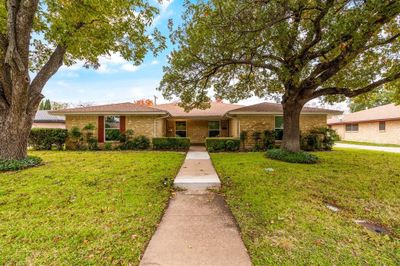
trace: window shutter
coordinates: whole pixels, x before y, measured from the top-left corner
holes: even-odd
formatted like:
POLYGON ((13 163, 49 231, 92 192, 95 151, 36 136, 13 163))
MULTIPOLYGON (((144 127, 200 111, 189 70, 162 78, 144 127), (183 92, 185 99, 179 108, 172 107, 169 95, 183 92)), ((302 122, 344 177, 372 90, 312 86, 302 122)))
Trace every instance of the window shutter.
POLYGON ((122 133, 126 131, 126 116, 120 116, 120 132, 122 133))
POLYGON ((104 116, 99 116, 98 119, 98 142, 103 143, 104 141, 104 116))

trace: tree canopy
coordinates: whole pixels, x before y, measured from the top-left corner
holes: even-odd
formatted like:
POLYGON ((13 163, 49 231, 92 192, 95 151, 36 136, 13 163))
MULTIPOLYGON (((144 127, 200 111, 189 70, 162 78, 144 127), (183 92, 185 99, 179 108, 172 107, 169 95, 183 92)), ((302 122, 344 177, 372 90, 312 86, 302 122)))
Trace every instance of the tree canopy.
POLYGON ((26 155, 26 142, 34 116, 43 97, 42 90, 47 81, 55 74, 62 64, 70 65, 76 62, 82 62, 87 67, 99 67, 99 57, 113 53, 118 53, 125 59, 135 64, 140 64, 149 50, 155 54, 165 47, 165 39, 157 29, 149 30, 157 13, 158 9, 145 0, 115 0, 111 1, 93 0, 0 0, 0 147, 0 158, 11 158, 20 159, 26 155), (32 79, 29 72, 33 72, 32 79))
POLYGON ((283 95, 283 99, 288 99, 294 96, 301 96, 303 102, 323 96, 330 102, 343 100, 345 96, 352 97, 371 90, 400 77, 399 51, 400 21, 399 15, 400 1, 378 0, 298 0, 294 1, 272 0, 212 0, 199 2, 195 4, 188 2, 183 25, 173 32, 172 37, 179 47, 171 54, 160 88, 166 97, 179 96, 185 106, 189 108, 202 106, 208 99, 208 90, 212 88, 218 96, 234 102, 255 95, 261 97, 273 94, 283 95))

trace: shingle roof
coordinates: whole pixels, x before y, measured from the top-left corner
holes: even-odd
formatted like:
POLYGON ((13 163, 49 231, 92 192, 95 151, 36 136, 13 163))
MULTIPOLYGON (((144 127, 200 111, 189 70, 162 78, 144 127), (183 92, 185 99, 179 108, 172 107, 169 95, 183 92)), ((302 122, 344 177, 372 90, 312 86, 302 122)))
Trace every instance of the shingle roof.
POLYGON ((158 114, 160 113, 167 114, 166 112, 160 109, 132 103, 128 102, 123 103, 103 105, 100 105, 84 107, 66 109, 54 111, 51 111, 52 114, 61 114, 65 115, 66 114, 86 113, 90 114, 90 113, 94 114, 103 113, 122 113, 151 113, 158 114))
POLYGON ((400 120, 400 105, 390 104, 369 109, 344 115, 341 117, 335 117, 328 120, 328 125, 337 124, 342 124, 354 122, 380 121, 391 120, 400 120))
MULTIPOLYGON (((262 103, 247 106, 233 110, 227 113, 235 114, 244 113, 283 113, 283 108, 281 104, 277 103, 264 102, 262 103)), ((303 113, 313 113, 340 114, 344 113, 341 111, 328 109, 311 107, 303 107, 302 112, 303 113)))
POLYGON ((189 112, 185 112, 185 110, 176 103, 161 104, 156 106, 158 108, 167 111, 174 117, 186 118, 187 117, 223 117, 227 112, 238 108, 243 107, 243 105, 231 104, 224 103, 220 102, 210 102, 210 108, 206 109, 193 109, 189 112))
POLYGON ((39 123, 39 122, 46 123, 56 122, 60 123, 65 122, 65 120, 64 116, 58 116, 49 114, 49 111, 45 110, 38 110, 35 116, 34 121, 34 122, 39 123))

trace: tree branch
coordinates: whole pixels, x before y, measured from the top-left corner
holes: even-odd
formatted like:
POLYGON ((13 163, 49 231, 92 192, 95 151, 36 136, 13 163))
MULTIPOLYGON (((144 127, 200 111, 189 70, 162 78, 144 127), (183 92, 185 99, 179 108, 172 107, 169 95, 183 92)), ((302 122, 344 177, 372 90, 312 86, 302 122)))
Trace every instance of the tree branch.
POLYGON ((354 97, 359 95, 365 93, 369 92, 378 87, 386 83, 396 80, 400 78, 400 72, 388 77, 384 78, 374 82, 362 88, 357 89, 353 90, 348 88, 333 87, 329 87, 321 89, 314 91, 311 97, 311 99, 317 98, 322 96, 333 95, 343 95, 347 97, 354 97))
POLYGON ((25 70, 25 67, 23 63, 20 55, 17 49, 16 32, 16 16, 18 8, 18 4, 16 0, 7 0, 7 9, 8 13, 7 18, 8 40, 8 45, 4 61, 13 68, 17 68, 21 72, 25 70))
POLYGON ((42 99, 41 92, 44 86, 47 82, 58 70, 62 66, 64 57, 66 52, 66 47, 60 45, 56 47, 56 48, 46 63, 37 74, 33 80, 30 86, 30 103, 36 103, 42 99))

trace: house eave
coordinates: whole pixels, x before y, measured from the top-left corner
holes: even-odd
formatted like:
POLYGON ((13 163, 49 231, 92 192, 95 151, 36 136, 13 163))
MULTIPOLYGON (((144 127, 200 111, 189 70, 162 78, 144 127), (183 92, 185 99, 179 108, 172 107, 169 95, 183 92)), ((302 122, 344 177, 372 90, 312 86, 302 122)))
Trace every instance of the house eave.
POLYGON ((98 112, 100 111, 94 112, 59 112, 55 111, 53 112, 49 112, 50 114, 55 115, 65 115, 63 116, 70 115, 116 115, 139 115, 137 116, 144 115, 150 115, 148 116, 155 115, 153 116, 162 115, 169 115, 169 113, 167 112, 142 112, 134 111, 136 112, 118 111, 104 111, 98 112))

